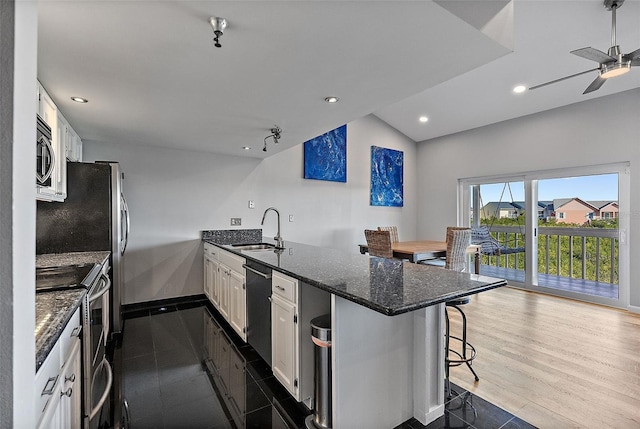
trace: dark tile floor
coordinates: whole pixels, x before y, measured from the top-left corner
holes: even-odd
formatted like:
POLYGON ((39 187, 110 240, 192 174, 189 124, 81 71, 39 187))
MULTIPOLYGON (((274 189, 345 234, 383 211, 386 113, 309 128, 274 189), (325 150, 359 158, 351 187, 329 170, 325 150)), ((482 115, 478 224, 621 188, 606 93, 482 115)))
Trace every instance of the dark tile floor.
MULTIPOLYGON (((172 305, 126 313, 122 342, 122 378, 124 394, 129 406, 130 425, 131 429, 150 428, 200 428, 204 429, 245 428, 276 428, 281 429, 304 428, 304 418, 310 413, 304 406, 296 402, 274 377, 269 367, 251 347, 243 342, 223 319, 203 301, 184 304, 172 305)), ((528 424, 474 395, 455 387, 460 394, 447 403, 445 415, 426 427, 430 429, 447 428, 532 428, 528 424)), ((414 418, 397 427, 405 429, 425 428, 414 418)))

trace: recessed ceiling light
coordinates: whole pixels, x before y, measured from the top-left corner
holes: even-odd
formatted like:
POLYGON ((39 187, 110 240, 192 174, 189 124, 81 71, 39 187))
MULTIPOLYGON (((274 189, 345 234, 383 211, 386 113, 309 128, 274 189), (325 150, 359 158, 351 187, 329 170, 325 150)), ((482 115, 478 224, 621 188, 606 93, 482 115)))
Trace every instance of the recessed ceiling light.
POLYGON ((513 90, 514 93, 521 93, 525 91, 526 89, 527 88, 523 85, 518 85, 514 87, 513 90))
POLYGON ((75 102, 85 104, 83 103, 88 103, 88 100, 84 98, 80 97, 73 96, 72 98, 71 96, 71 100, 75 102))
POLYGON ((245 150, 250 150, 251 148, 252 147, 244 146, 241 148, 245 150))
POLYGON ((429 120, 427 116, 421 116, 419 119, 419 120, 421 123, 425 123, 429 120))
POLYGON ((323 99, 328 103, 337 103, 339 100, 339 98, 334 96, 330 96, 323 99))

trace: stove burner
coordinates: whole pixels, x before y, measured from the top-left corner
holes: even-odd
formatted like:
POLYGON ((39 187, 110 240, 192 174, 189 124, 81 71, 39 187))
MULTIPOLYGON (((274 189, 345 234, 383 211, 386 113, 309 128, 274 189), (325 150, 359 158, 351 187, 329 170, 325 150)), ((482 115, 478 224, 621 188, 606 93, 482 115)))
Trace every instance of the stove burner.
POLYGON ((36 291, 47 291, 80 288, 89 288, 99 272, 99 268, 94 274, 93 272, 98 264, 85 264, 83 265, 75 265, 56 267, 36 268, 36 291))

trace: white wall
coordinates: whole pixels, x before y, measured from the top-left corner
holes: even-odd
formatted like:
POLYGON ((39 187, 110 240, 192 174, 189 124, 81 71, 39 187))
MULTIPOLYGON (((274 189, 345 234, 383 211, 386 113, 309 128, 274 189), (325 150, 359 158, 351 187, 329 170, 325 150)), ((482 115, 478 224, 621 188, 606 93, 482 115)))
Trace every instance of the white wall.
POLYGON ((451 224, 455 224, 457 205, 457 182, 459 178, 486 176, 629 161, 631 166, 631 190, 630 213, 619 213, 630 218, 630 240, 631 280, 630 305, 640 307, 640 266, 633 263, 640 254, 640 228, 636 228, 640 217, 640 109, 640 88, 615 95, 600 98, 472 130, 419 143, 417 151, 419 195, 417 208, 419 213, 417 228, 418 236, 434 236, 451 224))
MULTIPOLYGON (((120 162, 125 173, 124 188, 131 211, 131 233, 125 261, 125 288, 123 300, 126 304, 202 293, 203 273, 200 231, 210 229, 230 229, 230 217, 242 217, 242 228, 261 228, 260 221, 265 209, 274 205, 281 213, 281 235, 287 240, 357 252, 357 244, 364 242, 363 229, 386 225, 398 225, 401 240, 415 237, 416 213, 416 144, 372 115, 347 124, 347 184, 303 179, 303 148, 301 144, 263 160, 186 151, 135 146, 124 143, 84 142, 84 161, 113 160, 120 162), (373 145, 404 151, 404 190, 405 204, 403 208, 369 206, 370 174, 370 149, 373 145), (248 200, 255 200, 255 209, 248 209, 248 200), (289 213, 294 215, 294 223, 288 222, 289 213)), ((269 212, 263 228, 264 236, 273 237, 276 232, 276 217, 269 212)))
MULTIPOLYGON (((34 181, 32 168, 35 157, 35 145, 27 142, 35 142, 36 134, 35 126, 37 51, 37 2, 15 1, 15 27, 13 60, 9 59, 8 64, 13 64, 13 78, 3 81, 3 89, 7 83, 13 86, 12 111, 13 117, 13 133, 12 152, 2 152, 1 157, 12 155, 12 171, 9 176, 3 171, 1 184, 2 199, 0 203, 3 224, 1 246, 4 263, 7 251, 11 262, 11 271, 1 270, 3 316, 0 322, 3 340, 9 339, 1 345, 12 352, 11 362, 3 361, 0 365, 0 388, 3 392, 1 398, 4 402, 0 423, 0 427, 35 428, 34 389, 33 381, 35 364, 35 216, 36 210, 34 181), (12 407, 11 421, 6 418, 6 407, 12 407), (8 320, 7 311, 13 323, 8 326, 4 322, 8 320), (5 226, 10 217, 10 231, 5 226), (6 335, 7 326, 11 330, 10 335, 6 335), (12 295, 3 294, 10 290, 12 295)), ((0 25, 5 25, 7 16, 3 16, 0 25)), ((8 164, 3 157, 3 167, 8 164)), ((7 11, 5 4, 0 9, 7 11)), ((2 94, 9 97, 9 91, 2 94)), ((1 105, 5 106, 6 98, 1 105)))

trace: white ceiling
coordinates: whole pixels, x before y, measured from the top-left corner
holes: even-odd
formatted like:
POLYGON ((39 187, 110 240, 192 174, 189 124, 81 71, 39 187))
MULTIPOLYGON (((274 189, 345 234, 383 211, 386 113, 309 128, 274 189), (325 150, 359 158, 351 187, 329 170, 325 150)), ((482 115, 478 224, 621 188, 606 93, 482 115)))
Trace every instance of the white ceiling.
MULTIPOLYGON (((397 1, 147 1, 43 0, 39 1, 38 77, 83 140, 120 142, 257 157, 271 155, 372 112, 416 142, 640 86, 640 70, 635 69, 587 96, 581 94, 595 75, 586 75, 518 95, 510 93, 515 84, 533 85, 594 67, 595 63, 569 54, 570 50, 590 46, 606 51, 610 43, 610 15, 599 0, 567 1, 507 0, 397 1), (209 16, 223 16, 229 21, 218 49, 213 46, 209 16), (283 129, 282 139, 277 146, 269 140, 268 152, 262 152, 263 141, 275 124, 283 129), (323 101, 327 95, 340 96, 340 102, 332 106, 323 101), (88 97, 88 105, 72 103, 70 96, 88 97), (425 125, 417 121, 423 113, 431 118, 425 125)), ((640 47, 640 0, 627 0, 618 13, 618 43, 625 54, 640 47)))

